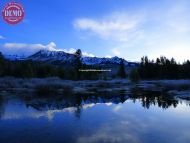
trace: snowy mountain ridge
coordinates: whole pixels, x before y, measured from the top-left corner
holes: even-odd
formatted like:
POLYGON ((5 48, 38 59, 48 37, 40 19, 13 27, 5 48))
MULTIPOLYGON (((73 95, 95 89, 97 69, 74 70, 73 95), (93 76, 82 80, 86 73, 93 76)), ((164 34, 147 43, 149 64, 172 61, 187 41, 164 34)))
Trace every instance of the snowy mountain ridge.
MULTIPOLYGON (((74 54, 63 52, 65 51, 55 51, 45 50, 41 50, 28 57, 13 55, 5 55, 5 59, 6 58, 10 60, 30 60, 40 62, 51 63, 55 64, 53 63, 63 64, 67 63, 68 64, 73 63, 76 61, 77 57, 77 55, 73 53, 74 54)), ((116 56, 111 58, 107 58, 103 57, 102 58, 98 57, 91 57, 81 56, 80 59, 83 64, 88 65, 119 65, 123 59, 123 61, 125 66, 134 66, 138 63, 133 62, 129 62, 124 59, 120 58, 116 56)))
MULTIPOLYGON (((71 62, 75 60, 78 57, 74 54, 65 53, 64 51, 52 51, 44 50, 40 50, 40 51, 29 57, 29 59, 36 61, 58 61, 71 62)), ((127 61, 121 58, 117 57, 107 58, 91 57, 82 56, 80 59, 83 64, 90 65, 107 64, 120 64, 122 60, 124 60, 124 63, 127 67, 128 63, 127 61)))

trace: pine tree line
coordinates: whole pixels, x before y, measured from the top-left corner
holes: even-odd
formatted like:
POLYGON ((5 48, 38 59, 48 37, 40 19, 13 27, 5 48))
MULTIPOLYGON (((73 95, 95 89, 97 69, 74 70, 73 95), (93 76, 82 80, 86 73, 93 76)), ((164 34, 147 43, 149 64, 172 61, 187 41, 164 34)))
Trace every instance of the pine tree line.
POLYGON ((141 58, 141 62, 139 67, 138 70, 140 77, 140 78, 145 79, 190 79, 190 61, 188 60, 181 64, 176 62, 177 61, 173 58, 169 59, 165 57, 162 56, 162 57, 156 59, 156 61, 152 60, 149 60, 147 56, 141 58))
POLYGON ((43 63, 30 60, 23 60, 12 61, 5 59, 1 53, 0 54, 0 77, 10 76, 14 77, 23 78, 36 78, 55 77, 59 77, 63 79, 77 80, 88 79, 98 79, 100 73, 94 73, 87 72, 89 73, 83 72, 85 73, 80 72, 79 69, 86 68, 88 69, 88 66, 82 64, 80 59, 81 55, 81 51, 79 50, 77 50, 75 56, 76 54, 76 58, 75 65, 74 64, 73 68, 67 68, 63 66, 48 64, 43 63))
MULTIPOLYGON (((74 68, 70 69, 68 69, 63 66, 59 66, 37 62, 34 62, 30 60, 18 61, 10 61, 4 58, 2 54, 0 52, 0 77, 9 76, 24 78, 31 78, 35 77, 39 78, 52 77, 59 77, 63 79, 81 80, 84 79, 98 79, 102 78, 101 76, 101 72, 80 72, 79 69, 88 69, 92 68, 92 67, 82 64, 80 59, 81 57, 81 49, 77 50, 75 54, 77 58, 76 59, 74 68)), ((138 67, 131 71, 131 73, 126 74, 126 67, 124 63, 124 60, 121 60, 121 62, 119 66, 118 72, 115 78, 126 78, 128 77, 133 80, 136 81, 139 79, 190 79, 190 61, 188 60, 181 64, 177 63, 175 59, 174 58, 170 59, 163 57, 158 58, 154 61, 155 60, 151 60, 146 56, 141 58, 141 61, 138 67)), ((97 69, 101 69, 101 67, 97 67, 97 69)))

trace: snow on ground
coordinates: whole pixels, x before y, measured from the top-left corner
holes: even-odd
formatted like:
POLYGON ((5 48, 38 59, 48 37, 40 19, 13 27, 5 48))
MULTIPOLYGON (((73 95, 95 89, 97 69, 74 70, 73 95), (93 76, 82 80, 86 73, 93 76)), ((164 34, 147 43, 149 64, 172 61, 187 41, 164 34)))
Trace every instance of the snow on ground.
POLYGON ((55 77, 49 78, 39 79, 41 78, 24 79, 9 77, 3 77, 5 78, 0 78, 0 93, 10 91, 23 91, 30 92, 34 91, 37 87, 43 86, 49 88, 55 88, 55 90, 68 88, 72 90, 74 92, 72 93, 91 94, 95 94, 99 92, 107 92, 111 93, 123 91, 127 94, 131 91, 129 90, 133 88, 138 88, 142 90, 153 91, 162 91, 174 96, 185 99, 190 99, 190 80, 161 80, 141 81, 136 84, 132 84, 129 80, 125 79, 103 80, 93 80, 95 81, 89 80, 77 81, 67 80, 63 80, 55 77))

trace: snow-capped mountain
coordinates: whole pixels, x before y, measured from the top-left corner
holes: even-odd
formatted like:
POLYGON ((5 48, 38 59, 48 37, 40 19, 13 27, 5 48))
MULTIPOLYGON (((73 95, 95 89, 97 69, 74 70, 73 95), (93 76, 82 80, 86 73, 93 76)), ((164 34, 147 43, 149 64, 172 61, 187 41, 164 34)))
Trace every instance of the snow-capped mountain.
MULTIPOLYGON (((91 57, 82 57, 81 60, 83 64, 90 65, 94 65, 109 64, 120 64, 123 59, 118 57, 106 58, 91 57)), ((127 67, 128 63, 126 60, 125 61, 124 59, 124 63, 127 67)))
MULTIPOLYGON (((66 53, 62 51, 54 51, 40 50, 40 51, 29 57, 28 59, 30 59, 34 61, 51 62, 67 63, 71 63, 75 61, 77 57, 75 54, 72 54, 66 53)), ((107 58, 91 57, 83 57, 83 55, 80 59, 83 64, 90 65, 99 65, 110 64, 119 65, 123 59, 118 57, 107 58)), ((129 63, 125 60, 124 59, 124 63, 127 67, 128 64, 129 63)))
MULTIPOLYGON (((5 58, 11 60, 30 60, 38 62, 42 62, 47 63, 59 65, 71 65, 75 64, 76 60, 78 59, 77 56, 77 55, 64 52, 65 51, 53 51, 45 50, 41 50, 28 57, 15 55, 4 55, 5 58)), ((91 66, 96 65, 114 65, 118 65, 120 64, 122 60, 124 61, 125 66, 135 66, 138 64, 136 63, 127 61, 121 58, 117 57, 108 58, 102 57, 104 58, 96 57, 89 57, 83 56, 79 58, 83 64, 91 66)))
POLYGON ((28 59, 35 61, 40 61, 45 62, 49 61, 50 62, 58 61, 65 62, 73 62, 76 58, 77 56, 73 54, 66 53, 62 51, 52 51, 44 50, 40 50, 40 51, 28 57, 28 59))

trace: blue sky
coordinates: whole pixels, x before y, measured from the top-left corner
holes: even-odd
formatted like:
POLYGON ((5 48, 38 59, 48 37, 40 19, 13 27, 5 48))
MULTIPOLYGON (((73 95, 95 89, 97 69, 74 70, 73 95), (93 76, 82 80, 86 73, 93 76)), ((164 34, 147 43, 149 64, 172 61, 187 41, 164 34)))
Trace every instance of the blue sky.
MULTIPOLYGON (((19 0, 24 6, 26 15, 24 21, 17 25, 9 25, 4 22, 2 18, 0 20, 0 51, 6 54, 15 54, 28 55, 40 49, 46 48, 52 50, 63 50, 68 52, 72 52, 76 49, 80 48, 84 53, 86 55, 102 57, 106 57, 117 56, 122 57, 128 60, 138 61, 142 56, 147 55, 151 58, 155 58, 161 55, 166 56, 170 58, 173 57, 180 61, 190 58, 189 54, 190 52, 190 0, 116 0, 53 0, 34 0, 30 1, 26 0, 19 0)), ((6 0, 0 0, 0 6, 1 10, 8 1, 6 0)))

